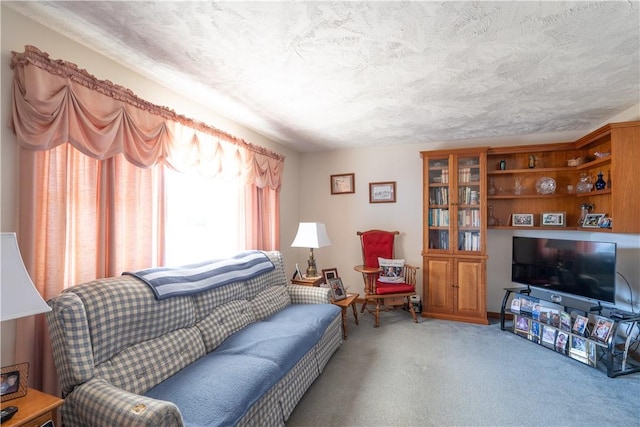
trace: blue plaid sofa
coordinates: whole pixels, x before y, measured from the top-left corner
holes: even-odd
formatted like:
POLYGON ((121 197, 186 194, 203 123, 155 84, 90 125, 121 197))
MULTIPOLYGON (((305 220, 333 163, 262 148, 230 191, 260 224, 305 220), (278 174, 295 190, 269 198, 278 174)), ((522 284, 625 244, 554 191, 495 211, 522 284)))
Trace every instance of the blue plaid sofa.
POLYGON ((148 285, 130 275, 97 280, 69 288, 48 302, 52 309, 47 315, 56 368, 65 401, 61 409, 64 425, 68 427, 81 426, 282 426, 306 390, 321 373, 332 355, 342 343, 340 308, 330 303, 329 289, 288 284, 281 254, 277 252, 264 252, 277 268, 245 281, 232 283, 193 295, 157 300, 148 285))

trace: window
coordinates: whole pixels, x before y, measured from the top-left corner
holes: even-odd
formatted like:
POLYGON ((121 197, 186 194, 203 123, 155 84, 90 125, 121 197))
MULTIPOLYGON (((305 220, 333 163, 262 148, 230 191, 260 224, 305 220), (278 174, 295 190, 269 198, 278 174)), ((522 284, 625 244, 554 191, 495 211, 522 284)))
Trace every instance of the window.
POLYGON ((171 266, 189 264, 220 257, 244 249, 244 187, 238 178, 229 180, 218 177, 214 178, 207 178, 196 172, 179 173, 165 167, 166 209, 166 265, 171 266))

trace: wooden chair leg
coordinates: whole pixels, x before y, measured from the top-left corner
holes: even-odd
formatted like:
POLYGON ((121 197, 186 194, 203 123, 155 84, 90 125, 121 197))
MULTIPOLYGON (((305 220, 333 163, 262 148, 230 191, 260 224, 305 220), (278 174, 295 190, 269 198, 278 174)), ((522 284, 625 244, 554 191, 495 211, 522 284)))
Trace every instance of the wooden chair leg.
POLYGON ((417 317, 414 309, 412 304, 411 303, 410 297, 407 297, 408 306, 414 322, 417 323, 418 323, 417 317))
POLYGON ((379 327, 379 323, 380 309, 381 301, 383 301, 383 299, 381 298, 377 298, 376 301, 375 318, 375 322, 374 327, 377 328, 379 327))

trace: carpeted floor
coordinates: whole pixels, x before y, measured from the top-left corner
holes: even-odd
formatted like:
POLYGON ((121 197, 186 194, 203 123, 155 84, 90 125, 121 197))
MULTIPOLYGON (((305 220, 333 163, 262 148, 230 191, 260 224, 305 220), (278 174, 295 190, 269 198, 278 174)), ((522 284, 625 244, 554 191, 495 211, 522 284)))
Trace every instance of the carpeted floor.
POLYGON ((348 339, 334 355, 322 374, 307 392, 287 422, 287 427, 312 426, 579 426, 621 426, 640 427, 640 373, 609 379, 605 373, 507 332, 501 331, 497 321, 488 326, 419 318, 419 325, 412 322, 407 312, 397 311, 382 314, 380 329, 374 329, 372 315, 360 314, 360 325, 356 326, 349 311, 348 339))

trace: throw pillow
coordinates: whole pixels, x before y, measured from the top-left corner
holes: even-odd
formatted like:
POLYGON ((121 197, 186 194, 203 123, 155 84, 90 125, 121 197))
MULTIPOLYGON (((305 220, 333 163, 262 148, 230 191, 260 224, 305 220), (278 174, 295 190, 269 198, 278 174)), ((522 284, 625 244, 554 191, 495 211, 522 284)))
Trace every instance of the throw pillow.
POLYGON ((405 259, 392 259, 378 258, 379 265, 381 269, 379 281, 385 283, 404 283, 404 271, 405 259))

